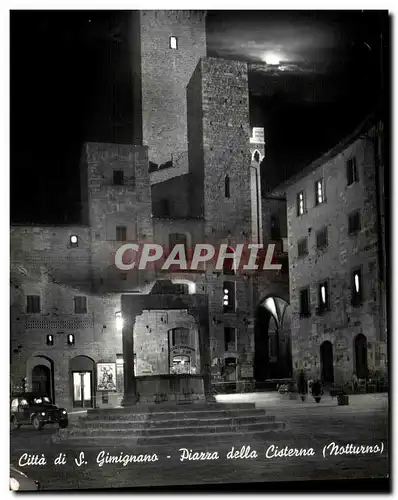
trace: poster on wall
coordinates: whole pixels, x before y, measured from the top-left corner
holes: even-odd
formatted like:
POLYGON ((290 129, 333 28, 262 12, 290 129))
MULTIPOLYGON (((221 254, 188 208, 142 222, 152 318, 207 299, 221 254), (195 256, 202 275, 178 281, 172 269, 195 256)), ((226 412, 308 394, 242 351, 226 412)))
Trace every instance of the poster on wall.
POLYGON ((97 391, 116 391, 116 363, 97 363, 97 391))

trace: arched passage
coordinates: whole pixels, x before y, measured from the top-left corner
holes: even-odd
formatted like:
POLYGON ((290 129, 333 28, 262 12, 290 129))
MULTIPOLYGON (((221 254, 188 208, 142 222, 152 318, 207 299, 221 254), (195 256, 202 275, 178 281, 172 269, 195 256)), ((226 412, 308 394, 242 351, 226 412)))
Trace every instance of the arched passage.
POLYGON ((51 371, 47 366, 43 365, 36 365, 32 370, 32 392, 37 392, 42 393, 51 397, 51 371))
POLYGON ((69 361, 69 372, 71 392, 73 407, 80 408, 88 408, 93 407, 94 403, 95 385, 95 364, 93 360, 86 356, 76 356, 69 361))
POLYGON ((289 304, 282 298, 273 296, 267 298, 261 302, 257 309, 255 319, 255 348, 254 371, 254 377, 256 381, 261 382, 268 379, 289 378, 292 376, 291 350, 290 341, 290 321, 289 304))
POLYGON ((368 373, 367 352, 367 340, 366 336, 362 334, 358 334, 355 338, 354 344, 355 358, 355 370, 356 374, 359 379, 363 379, 367 378, 368 373))
POLYGON ((54 402, 54 363, 50 358, 41 355, 37 355, 30 358, 27 363, 27 385, 28 389, 34 392, 41 392, 47 394, 54 402))
POLYGON ((330 341, 325 341, 321 344, 320 349, 321 375, 323 383, 327 384, 334 383, 333 353, 333 347, 330 341))

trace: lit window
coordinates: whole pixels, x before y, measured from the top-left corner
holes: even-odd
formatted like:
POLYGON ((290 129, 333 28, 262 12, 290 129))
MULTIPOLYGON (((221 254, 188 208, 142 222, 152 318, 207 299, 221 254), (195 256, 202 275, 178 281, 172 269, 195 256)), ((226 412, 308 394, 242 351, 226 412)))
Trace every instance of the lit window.
POLYGON ((327 282, 323 282, 318 285, 318 312, 321 313, 329 308, 329 293, 328 284, 327 282))
POLYGON ((169 48, 177 50, 178 48, 178 41, 177 37, 173 36, 170 36, 169 39, 169 48))
POLYGON ((75 343, 75 336, 72 334, 68 334, 67 338, 67 342, 69 346, 74 345, 75 343))
POLYGON ((122 313, 120 311, 115 314, 116 326, 117 329, 120 330, 123 328, 123 322, 122 313))
POLYGON ((360 306, 362 303, 363 298, 362 295, 362 282, 361 269, 357 269, 352 272, 352 278, 351 276, 352 281, 351 292, 352 292, 351 301, 353 306, 356 307, 360 306))
POLYGON ((224 282, 223 287, 223 308, 224 312, 230 312, 235 311, 235 283, 230 281, 228 282, 224 282))
POLYGON ((78 236, 76 235, 71 235, 70 238, 70 243, 71 247, 77 247, 78 245, 78 236))
POLYGON ((47 345, 52 346, 54 345, 54 336, 50 334, 51 335, 47 335, 46 340, 47 345))
POLYGON ((324 185, 323 179, 316 181, 315 186, 315 191, 316 205, 319 205, 325 202, 324 185))
POLYGON ((303 190, 302 192, 298 193, 297 196, 297 215, 299 216, 304 214, 306 209, 305 204, 305 195, 303 190))

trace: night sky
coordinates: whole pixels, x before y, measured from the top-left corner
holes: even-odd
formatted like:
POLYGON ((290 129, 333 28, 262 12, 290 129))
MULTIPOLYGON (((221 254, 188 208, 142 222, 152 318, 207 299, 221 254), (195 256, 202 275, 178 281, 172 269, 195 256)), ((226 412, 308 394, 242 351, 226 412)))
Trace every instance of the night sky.
MULTIPOLYGON (((83 142, 90 141, 130 143, 133 136, 132 124, 131 57, 127 41, 128 15, 123 11, 12 11, 10 16, 11 162, 11 222, 62 223, 78 223, 80 198, 78 168, 83 142)), ((267 146, 266 160, 262 166, 263 187, 271 187, 319 155, 352 130, 365 115, 372 111, 379 100, 382 83, 385 91, 388 83, 389 49, 388 17, 386 12, 353 11, 209 11, 207 19, 207 55, 246 60, 255 65, 249 75, 252 126, 265 126, 267 146), (383 32, 383 59, 380 36, 383 32)))

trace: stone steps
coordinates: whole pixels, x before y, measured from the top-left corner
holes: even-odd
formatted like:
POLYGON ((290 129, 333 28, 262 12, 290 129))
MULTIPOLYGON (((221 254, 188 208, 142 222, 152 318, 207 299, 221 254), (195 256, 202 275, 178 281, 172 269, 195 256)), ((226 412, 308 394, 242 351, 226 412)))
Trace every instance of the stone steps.
POLYGON ((126 434, 121 436, 117 435, 103 435, 99 436, 87 435, 79 435, 69 434, 66 438, 60 435, 66 431, 61 429, 58 433, 52 435, 52 439, 54 443, 58 443, 67 440, 68 443, 73 443, 96 447, 100 446, 120 448, 124 445, 129 446, 165 446, 174 448, 180 445, 191 446, 200 444, 205 449, 210 446, 225 443, 242 443, 246 444, 262 440, 271 433, 284 431, 286 428, 286 423, 274 423, 265 430, 260 431, 256 429, 249 431, 243 431, 208 433, 190 434, 137 436, 126 434))
POLYGON ((80 427, 94 429, 99 428, 108 429, 116 428, 120 429, 137 430, 147 428, 153 429, 158 428, 166 428, 175 426, 179 428, 190 427, 206 427, 230 424, 234 426, 255 423, 275 422, 275 416, 263 415, 254 414, 256 415, 240 416, 231 418, 227 416, 202 419, 194 418, 186 418, 182 420, 171 419, 163 420, 124 420, 120 421, 110 420, 94 420, 90 421, 82 419, 80 423, 80 427))
POLYGON ((243 409, 234 409, 222 410, 218 409, 208 410, 191 410, 185 409, 185 411, 159 411, 159 407, 157 412, 132 412, 130 409, 130 412, 110 413, 100 412, 89 414, 84 417, 79 417, 79 421, 93 422, 98 421, 144 421, 149 420, 153 421, 171 419, 184 420, 190 418, 204 420, 202 419, 225 418, 234 418, 242 416, 263 416, 266 412, 262 409, 249 408, 243 409))
POLYGON ((126 437, 157 436, 166 436, 170 437, 177 436, 182 434, 186 435, 197 434, 208 434, 232 432, 237 430, 244 432, 260 431, 275 428, 279 423, 267 421, 244 424, 242 425, 227 423, 218 425, 182 427, 181 426, 153 428, 147 428, 137 429, 125 427, 103 428, 85 428, 77 427, 70 431, 76 436, 83 436, 87 435, 94 436, 113 436, 118 437, 126 435, 126 437))
POLYGON ((125 443, 132 443, 137 445, 172 444, 185 444, 193 442, 204 444, 231 440, 240 437, 246 437, 263 436, 271 432, 279 431, 286 428, 285 424, 276 420, 275 416, 269 414, 263 409, 256 409, 254 404, 221 405, 217 404, 195 404, 188 407, 166 406, 138 406, 127 408, 101 409, 88 411, 86 416, 79 419, 77 425, 58 430, 52 437, 54 442, 67 441, 81 442, 85 444, 115 446, 125 443))

